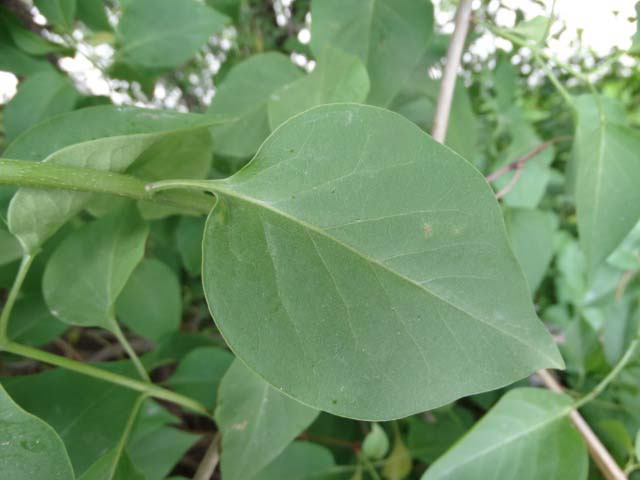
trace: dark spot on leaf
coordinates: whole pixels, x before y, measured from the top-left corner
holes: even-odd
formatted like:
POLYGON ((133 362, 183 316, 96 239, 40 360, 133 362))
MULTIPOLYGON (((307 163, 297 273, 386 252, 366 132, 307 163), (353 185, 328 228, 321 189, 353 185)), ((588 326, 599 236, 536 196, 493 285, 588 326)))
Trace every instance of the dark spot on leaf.
POLYGON ((432 235, 433 231, 431 225, 425 223, 424 226, 424 232, 426 237, 428 238, 432 235))

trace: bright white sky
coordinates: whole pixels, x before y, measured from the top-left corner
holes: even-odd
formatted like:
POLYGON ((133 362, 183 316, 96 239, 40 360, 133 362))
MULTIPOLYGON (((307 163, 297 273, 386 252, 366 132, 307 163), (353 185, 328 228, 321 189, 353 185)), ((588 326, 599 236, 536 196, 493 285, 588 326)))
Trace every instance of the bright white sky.
MULTIPOLYGON (((554 54, 561 58, 566 58, 576 51, 574 42, 581 29, 584 47, 590 48, 600 55, 605 55, 614 47, 625 49, 629 47, 636 29, 636 21, 630 21, 636 14, 634 6, 637 0, 557 0, 555 10, 556 15, 567 27, 558 40, 550 39, 549 46, 554 54)), ((506 0, 502 2, 509 8, 501 8, 497 15, 498 22, 501 26, 512 27, 515 21, 515 9, 519 8, 524 11, 527 19, 540 15, 548 15, 551 8, 552 0, 542 0, 546 5, 545 9, 531 0, 506 0)), ((74 76, 81 79, 95 93, 102 93, 104 80, 99 78, 100 74, 87 60, 75 58, 65 60, 64 68, 74 72, 74 76)), ((17 83, 15 76, 5 72, 0 72, 0 103, 6 102, 15 94, 17 83)), ((502 44, 488 33, 475 44, 475 53, 488 53, 502 44)), ((436 22, 446 31, 451 30, 451 12, 442 12, 439 7, 441 0, 433 0, 436 7, 436 22)), ((493 11, 501 4, 496 0, 491 0, 486 7, 493 11)), ((474 0, 475 9, 479 6, 482 0, 474 0)), ((560 28, 560 22, 557 22, 552 33, 560 28)))

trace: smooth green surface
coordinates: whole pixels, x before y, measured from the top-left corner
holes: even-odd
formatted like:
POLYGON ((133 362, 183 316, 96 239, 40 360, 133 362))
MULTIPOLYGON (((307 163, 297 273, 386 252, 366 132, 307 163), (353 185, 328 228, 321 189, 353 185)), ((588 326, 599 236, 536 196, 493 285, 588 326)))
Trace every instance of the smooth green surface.
POLYGON ((358 57, 346 53, 339 49, 327 46, 320 55, 317 61, 317 65, 311 74, 284 86, 273 93, 270 98, 268 108, 269 122, 272 130, 294 115, 319 105, 331 103, 348 102, 363 103, 367 97, 369 90, 369 80, 366 69, 358 57))
POLYGON ((114 310, 115 302, 138 264, 143 258, 148 228, 134 209, 128 209, 92 222, 69 234, 52 255, 47 264, 43 278, 43 286, 44 298, 55 317, 69 324, 85 326, 97 326, 114 331, 114 310))
POLYGON ((234 353, 277 388, 315 408, 356 419, 387 420, 431 409, 466 395, 497 388, 529 375, 538 368, 564 365, 551 338, 534 313, 526 282, 508 243, 501 212, 485 179, 475 168, 402 117, 379 108, 346 104, 315 108, 286 123, 272 135, 249 165, 228 180, 203 183, 203 187, 218 191, 219 201, 208 220, 204 242, 203 276, 205 291, 214 319, 234 353))
POLYGON ((99 458, 78 480, 147 480, 136 468, 127 454, 125 452, 119 457, 114 449, 99 458))
POLYGON ((19 298, 14 307, 12 312, 8 330, 8 338, 13 341, 29 345, 42 345, 53 340, 61 335, 69 326, 55 318, 49 310, 40 293, 36 294, 31 294, 23 295, 19 298))
POLYGON ((427 464, 431 464, 438 458, 461 437, 467 432, 474 422, 474 417, 465 409, 455 405, 450 408, 445 407, 430 413, 428 421, 421 416, 413 417, 410 421, 407 443, 413 457, 427 464))
POLYGON ((362 444, 362 452, 369 458, 375 460, 379 460, 385 457, 389 450, 389 439, 386 433, 378 423, 373 423, 371 427, 371 431, 367 434, 362 444))
POLYGON ((433 34, 433 8, 430 0, 365 0, 353 2, 345 2, 341 0, 313 0, 311 7, 312 24, 311 29, 311 47, 316 56, 320 55, 324 48, 328 45, 340 48, 359 57, 367 68, 371 84, 368 102, 375 105, 388 106, 406 82, 426 53, 433 34))
POLYGON ((312 480, 332 478, 329 474, 334 466, 334 462, 330 451, 326 448, 320 445, 306 442, 296 441, 287 447, 274 461, 251 480, 312 480))
MULTIPOLYGON (((10 145, 3 154, 10 158, 25 160, 39 160, 56 164, 116 172, 122 172, 131 166, 143 152, 165 136, 213 124, 222 120, 218 117, 126 107, 101 106, 80 110, 50 119, 29 130, 10 145)), ((9 229, 20 239, 25 251, 34 252, 62 225, 81 210, 93 197, 93 193, 23 188, 18 190, 11 202, 8 214, 9 229)), ((146 164, 146 172, 150 165, 146 164)))
POLYGON ((505 214, 505 221, 513 250, 521 266, 532 294, 536 291, 548 268, 553 254, 553 237, 557 227, 557 222, 552 213, 534 209, 506 209, 505 214))
POLYGON ((236 359, 223 378, 219 388, 218 405, 215 415, 215 419, 222 435, 222 446, 221 463, 222 475, 225 480, 246 480, 252 478, 275 459, 318 415, 317 411, 296 402, 268 384, 236 359))
POLYGON ((69 31, 72 29, 76 8, 76 2, 81 2, 85 0, 34 0, 34 4, 45 17, 46 17, 49 24, 54 26, 56 30, 69 31))
POLYGON ((185 356, 169 379, 168 383, 173 390, 195 399, 212 409, 215 405, 219 383, 232 363, 234 357, 228 351, 218 348, 208 347, 196 348, 185 356))
POLYGON ((9 396, 0 384, 0 472, 3 477, 12 480, 73 480, 74 476, 72 467, 67 453, 61 439, 51 426, 20 408, 9 396))
POLYGON ((199 275, 201 271, 202 255, 202 242, 205 220, 204 218, 188 217, 185 216, 180 218, 176 233, 176 243, 184 266, 189 273, 193 276, 199 275))
MULTIPOLYGON (((61 437, 69 453, 76 475, 80 476, 100 457, 106 454, 118 442, 126 423, 133 404, 140 393, 103 381, 60 369, 54 369, 37 374, 4 380, 7 390, 20 406, 42 419, 52 426, 61 437)), ((128 362, 100 366, 116 372, 131 374, 135 372, 128 362)))
POLYGON ((146 259, 139 263, 129 278, 117 299, 115 306, 116 315, 120 321, 137 333, 153 341, 159 340, 162 336, 177 330, 180 324, 182 313, 182 306, 181 289, 179 281, 173 270, 164 263, 156 259, 146 259))
POLYGON ((248 158, 256 152, 271 130, 269 124, 267 107, 272 94, 280 88, 301 77, 304 73, 283 54, 271 52, 255 55, 235 65, 220 84, 208 112, 229 116, 233 120, 214 129, 214 144, 216 153, 231 157, 248 158))
POLYGON ((228 19, 213 9, 194 0, 127 0, 123 7, 122 15, 117 28, 118 35, 121 45, 116 51, 116 59, 132 66, 157 70, 175 68, 186 62, 215 33, 221 31, 228 19))
POLYGON ((588 464, 586 447, 578 432, 573 428, 568 417, 572 403, 571 397, 541 389, 524 388, 509 391, 483 419, 479 421, 469 433, 459 441, 443 456, 431 466, 423 476, 422 480, 471 480, 490 478, 498 478, 502 480, 567 480, 583 480, 587 478, 588 464))
POLYGON ((16 261, 22 257, 22 248, 19 242, 6 228, 5 224, 0 220, 0 265, 4 265, 16 261))
POLYGON ((623 240, 636 224, 640 218, 640 163, 637 158, 640 147, 640 133, 623 124, 619 114, 610 111, 616 107, 610 105, 612 101, 604 101, 604 111, 602 119, 592 96, 583 96, 576 99, 578 121, 574 141, 574 153, 577 166, 576 203, 580 241, 587 257, 591 274, 623 240))
POLYGON ((96 31, 110 31, 111 27, 108 20, 105 5, 103 0, 80 0, 77 4, 77 17, 90 28, 96 31))
POLYGON ((62 74, 55 72, 41 72, 30 77, 20 84, 17 93, 5 106, 3 114, 3 123, 8 141, 15 139, 18 135, 34 125, 52 117, 72 110, 79 96, 70 79, 62 74))

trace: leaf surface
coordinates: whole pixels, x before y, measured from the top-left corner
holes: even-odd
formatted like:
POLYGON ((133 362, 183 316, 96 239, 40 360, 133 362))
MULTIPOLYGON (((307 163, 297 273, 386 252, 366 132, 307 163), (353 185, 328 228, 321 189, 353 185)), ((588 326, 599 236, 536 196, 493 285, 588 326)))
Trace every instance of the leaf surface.
POLYGON ((610 101, 604 100, 602 116, 595 105, 593 96, 581 96, 576 101, 578 120, 574 142, 575 158, 577 162, 576 203, 580 241, 586 253, 591 274, 611 254, 633 228, 640 218, 640 155, 640 133, 621 123, 623 119, 611 112, 610 101))
POLYGON ((173 270, 164 263, 156 259, 146 259, 137 265, 117 299, 116 304, 116 312, 118 319, 140 335, 155 341, 167 334, 178 330, 182 316, 182 307, 181 288, 177 277, 173 270))
POLYGON ((56 318, 73 325, 90 326, 98 326, 113 331, 115 302, 136 267, 143 257, 145 245, 148 234, 148 226, 141 219, 134 209, 129 208, 90 223, 69 234, 52 255, 47 264, 43 277, 43 291, 46 302, 56 318))
POLYGON ((195 54, 199 47, 206 43, 210 36, 222 30, 228 18, 213 9, 194 0, 128 0, 124 5, 123 11, 117 30, 122 45, 117 51, 116 59, 132 66, 157 70, 178 67, 195 54))
POLYGON ((371 84, 368 102, 375 105, 388 106, 426 54, 433 31, 433 7, 429 0, 364 0, 356 2, 345 2, 341 0, 314 0, 311 7, 312 23, 311 47, 316 56, 320 56, 327 44, 339 48, 360 58, 367 68, 371 84))
POLYGON ((583 440, 570 423, 568 416, 573 401, 568 396, 540 389, 525 388, 509 391, 495 406, 472 430, 431 466, 423 476, 422 480, 436 480, 445 479, 466 480, 488 478, 498 478, 506 480, 569 479, 581 480, 587 478, 588 470, 587 452, 583 440))
POLYGON ((267 107, 272 93, 302 76, 301 70, 293 64, 291 60, 282 54, 273 52, 255 55, 234 66, 223 80, 209 108, 209 112, 233 117, 233 121, 214 129, 215 150, 217 154, 239 158, 247 158, 253 155, 268 135, 270 130, 267 107))
POLYGON ((337 48, 326 47, 318 59, 318 64, 311 74, 282 87, 271 95, 268 108, 269 122, 272 130, 291 117, 312 107, 329 103, 348 102, 363 103, 369 91, 369 80, 366 69, 358 57, 348 54, 337 48))
POLYGON ((5 478, 15 480, 73 480, 74 476, 72 467, 69 458, 62 441, 53 428, 43 421, 20 408, 9 396, 1 384, 0 387, 0 463, 2 474, 5 478))
POLYGON ((553 340, 535 315, 525 280, 509 246, 499 206, 482 175, 467 162, 398 115, 378 108, 346 104, 318 107, 292 119, 275 131, 249 165, 229 179, 201 184, 217 193, 219 201, 208 220, 204 241, 203 277, 205 292, 216 323, 234 353, 277 388, 315 408, 352 418, 387 420, 431 409, 472 393, 494 389, 524 377, 541 367, 563 365, 553 340))
POLYGON ((278 456, 318 415, 317 411, 301 404, 272 387, 236 359, 226 373, 221 383, 219 393, 219 404, 216 410, 215 418, 222 434, 222 448, 221 463, 222 475, 225 480, 244 480, 252 478, 278 456))

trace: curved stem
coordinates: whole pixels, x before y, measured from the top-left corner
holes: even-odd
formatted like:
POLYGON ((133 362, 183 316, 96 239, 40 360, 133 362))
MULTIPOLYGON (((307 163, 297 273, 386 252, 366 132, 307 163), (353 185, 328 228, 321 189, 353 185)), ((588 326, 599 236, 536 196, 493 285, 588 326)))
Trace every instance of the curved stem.
POLYGON ((640 345, 640 338, 636 337, 631 343, 623 355, 618 362, 605 378, 599 383, 586 395, 576 402, 575 407, 576 409, 581 407, 591 401, 604 391, 604 390, 618 375, 635 355, 636 351, 640 345))
POLYGON ((126 376, 114 373, 83 363, 28 346, 12 342, 0 343, 0 350, 36 360, 45 363, 67 369, 75 372, 119 385, 148 395, 155 398, 164 400, 181 406, 187 409, 208 417, 212 414, 202 403, 185 396, 150 383, 143 382, 126 376))
POLYGON ((116 319, 112 317, 110 320, 112 332, 115 336, 133 363, 136 369, 143 380, 151 384, 151 380, 146 370, 135 351, 123 333, 121 328, 116 319))
POLYGON ((96 193, 104 193, 116 195, 138 200, 146 200, 199 214, 208 214, 212 207, 213 198, 203 195, 196 195, 192 192, 172 192, 160 195, 155 195, 145 188, 147 182, 133 176, 100 170, 52 164, 48 163, 8 159, 0 159, 0 184, 37 188, 60 189, 96 193))
POLYGON ((34 254, 23 256, 17 275, 9 292, 7 300, 0 315, 0 342, 6 341, 7 333, 9 319, 20 290, 35 256, 34 254))

